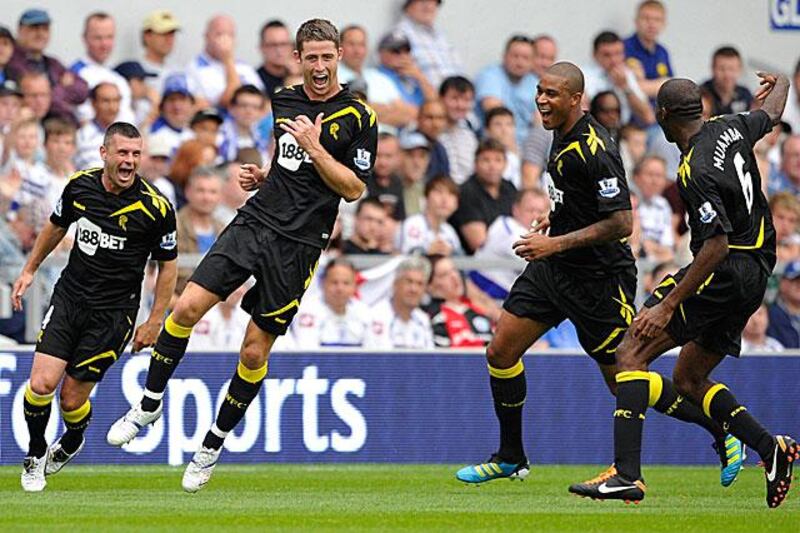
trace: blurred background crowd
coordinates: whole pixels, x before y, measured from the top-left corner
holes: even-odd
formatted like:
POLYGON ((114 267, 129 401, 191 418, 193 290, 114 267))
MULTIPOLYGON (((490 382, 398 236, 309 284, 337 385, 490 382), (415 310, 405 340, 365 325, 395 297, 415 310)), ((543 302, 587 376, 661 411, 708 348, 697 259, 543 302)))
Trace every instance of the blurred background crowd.
MULTIPOLYGON (((469 60, 439 27, 441 0, 406 0, 400 4, 394 26, 380 30, 356 25, 341 26, 342 59, 338 78, 375 109, 381 127, 374 174, 362 199, 342 207, 335 234, 313 285, 280 349, 314 349, 325 345, 380 349, 484 346, 488 342, 504 298, 524 262, 515 257, 511 246, 537 216, 549 211, 547 164, 552 135, 540 125, 534 100, 539 75, 559 57, 559 42, 552 35, 503 35, 504 50, 492 65, 466 67, 469 60), (386 256, 384 261, 358 261, 365 256, 386 256)), ((260 65, 237 60, 237 21, 223 14, 208 18, 205 28, 186 28, 171 10, 149 12, 140 25, 140 53, 112 65, 119 15, 96 10, 74 27, 86 50, 78 59, 63 57, 50 44, 54 21, 47 10, 32 8, 0 27, 0 286, 12 282, 73 171, 102 165, 98 149, 106 127, 116 120, 137 124, 146 139, 140 173, 157 186, 177 210, 179 253, 195 258, 205 253, 249 196, 236 181, 240 164, 270 165, 273 148, 270 96, 282 87, 303 82, 292 54, 294 29, 278 19, 265 21, 257 37, 260 65), (203 32, 203 46, 186 65, 172 60, 184 32, 203 32)), ((661 84, 675 74, 667 42, 661 40, 669 15, 662 1, 644 0, 631 14, 636 31, 625 36, 601 27, 591 38, 592 61, 585 65, 585 109, 610 131, 622 154, 636 215, 630 243, 639 263, 641 283, 638 304, 663 277, 690 261, 685 213, 675 182, 679 154, 655 125, 654 98, 661 84)), ((777 232, 779 264, 764 305, 749 321, 742 345, 747 352, 800 347, 800 64, 782 66, 794 76, 784 121, 755 146, 764 192, 768 194, 777 232)), ((711 51, 708 74, 702 85, 705 117, 747 111, 753 106, 752 88, 744 85, 742 53, 731 45, 711 51)), ((244 286, 199 323, 191 340, 194 348, 237 349, 248 319, 238 306, 244 286)), ((8 341, 25 342, 25 315, 0 306, 0 334, 8 341)), ((567 320, 541 340, 536 348, 579 348, 574 328, 567 320)), ((59 267, 42 270, 45 286, 53 287, 59 267)), ((192 266, 183 266, 177 290, 182 290, 192 266)), ((144 314, 152 291, 152 275, 145 284, 144 314)), ((66 258, 72 245, 67 238, 57 253, 66 258)))

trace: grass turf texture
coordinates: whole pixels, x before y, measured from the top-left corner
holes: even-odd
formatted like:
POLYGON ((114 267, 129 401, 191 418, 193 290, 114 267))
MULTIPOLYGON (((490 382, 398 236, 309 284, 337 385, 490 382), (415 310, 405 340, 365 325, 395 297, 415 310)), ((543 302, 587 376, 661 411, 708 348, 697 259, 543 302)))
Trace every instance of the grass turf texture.
POLYGON ((453 478, 456 467, 443 465, 402 466, 384 465, 343 466, 273 465, 241 466, 221 464, 209 485, 197 495, 184 494, 180 486, 182 469, 161 466, 143 467, 110 466, 104 467, 71 466, 49 479, 45 493, 25 494, 19 486, 19 467, 0 467, 0 531, 82 531, 86 529, 108 531, 235 531, 258 530, 282 531, 367 530, 416 531, 644 531, 796 531, 800 524, 800 499, 795 493, 777 510, 766 509, 762 468, 748 467, 733 486, 725 490, 719 485, 717 468, 646 467, 645 473, 649 488, 647 499, 637 506, 614 501, 601 502, 575 497, 566 492, 567 485, 593 476, 605 467, 535 466, 526 482, 499 480, 480 486, 465 486, 453 478))

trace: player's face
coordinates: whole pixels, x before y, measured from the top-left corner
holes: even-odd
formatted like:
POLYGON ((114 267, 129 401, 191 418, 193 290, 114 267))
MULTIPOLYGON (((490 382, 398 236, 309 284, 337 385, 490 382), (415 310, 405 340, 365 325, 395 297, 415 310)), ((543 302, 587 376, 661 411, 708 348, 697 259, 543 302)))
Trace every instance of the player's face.
POLYGON ((637 33, 649 41, 655 41, 665 26, 666 14, 664 10, 654 6, 646 6, 639 10, 636 22, 637 33))
POLYGON ((341 48, 337 48, 333 41, 305 41, 302 52, 294 51, 295 56, 300 62, 303 75, 305 89, 311 99, 325 99, 335 94, 338 90, 337 68, 342 52, 341 48))
POLYGON ((446 220, 458 209, 458 196, 454 194, 444 186, 437 186, 432 189, 426 198, 426 209, 430 211, 437 220, 446 220))
POLYGON ((580 105, 582 93, 570 94, 567 82, 564 78, 546 73, 540 80, 537 89, 536 104, 542 118, 543 127, 548 130, 557 129, 566 123, 573 108, 580 105))
POLYGON ((100 146, 101 157, 104 162, 104 177, 108 178, 115 189, 124 190, 132 185, 141 160, 143 142, 141 138, 131 139, 115 133, 110 140, 107 146, 100 146))
POLYGON ((394 283, 394 297, 395 301, 404 307, 413 309, 419 306, 424 295, 426 286, 424 272, 413 270, 408 270, 397 276, 394 283))
POLYGON ((114 20, 110 18, 104 19, 93 18, 88 25, 84 37, 88 55, 97 62, 103 64, 109 57, 113 49, 115 34, 115 25, 114 20))
POLYGON ((323 293, 326 304, 333 309, 344 309, 347 303, 355 294, 356 289, 355 274, 352 269, 344 265, 337 265, 328 269, 323 285, 323 293))

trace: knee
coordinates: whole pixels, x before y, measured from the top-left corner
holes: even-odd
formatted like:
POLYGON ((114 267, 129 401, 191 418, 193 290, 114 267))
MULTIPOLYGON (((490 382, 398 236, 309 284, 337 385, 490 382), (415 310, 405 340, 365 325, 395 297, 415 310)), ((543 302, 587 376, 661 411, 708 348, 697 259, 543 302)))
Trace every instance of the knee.
POLYGON ((193 327, 202 317, 205 310, 196 302, 189 298, 180 297, 176 303, 172 311, 172 315, 173 319, 178 325, 186 327, 193 327))
POLYGON ((646 370, 646 363, 640 362, 637 356, 636 341, 633 340, 626 335, 622 342, 618 345, 615 356, 618 372, 627 372, 641 370, 646 370))
POLYGON ((65 387, 62 387, 59 400, 61 410, 65 412, 74 411, 83 406, 88 399, 82 394, 69 390, 65 387))
POLYGON ((260 342, 250 340, 246 340, 243 345, 240 352, 240 360, 244 366, 250 369, 257 369, 263 367, 267 360, 269 351, 269 347, 260 342))
POLYGON ((682 395, 691 397, 695 391, 699 389, 702 381, 702 378, 693 374, 685 369, 680 368, 676 368, 673 373, 673 382, 678 393, 682 395))
POLYGON ((32 392, 38 395, 43 396, 51 394, 54 392, 58 384, 58 380, 50 378, 44 375, 31 375, 29 382, 29 386, 32 392))
POLYGON ((521 355, 509 354, 507 351, 501 350, 493 340, 487 348, 486 353, 487 363, 494 368, 503 369, 512 367, 519 359, 521 355))

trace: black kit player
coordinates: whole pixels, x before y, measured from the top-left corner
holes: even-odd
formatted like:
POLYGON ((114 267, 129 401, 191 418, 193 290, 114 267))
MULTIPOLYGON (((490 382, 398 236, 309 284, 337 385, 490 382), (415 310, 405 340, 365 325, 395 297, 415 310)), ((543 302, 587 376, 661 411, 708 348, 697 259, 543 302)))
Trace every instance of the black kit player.
POLYGON ((142 427, 155 421, 161 415, 163 395, 167 382, 184 355, 192 328, 212 306, 221 301, 253 275, 257 282, 243 298, 242 307, 252 315, 240 352, 240 360, 215 421, 183 475, 183 489, 195 493, 208 482, 219 457, 225 437, 235 427, 258 392, 267 373, 267 359, 275 338, 285 333, 314 274, 321 252, 329 241, 341 198, 352 202, 361 196, 373 165, 377 142, 376 114, 338 82, 337 69, 341 53, 338 29, 327 20, 314 19, 304 22, 297 31, 295 56, 303 71, 303 84, 282 89, 271 97, 274 120, 275 152, 268 175, 254 165, 245 165, 239 179, 245 188, 258 190, 219 237, 195 271, 162 330, 152 353, 143 399, 109 429, 108 442, 117 446, 131 441, 142 427))
POLYGON ((155 342, 167 306, 174 290, 177 273, 176 226, 173 208, 157 189, 136 174, 142 153, 142 137, 132 124, 116 122, 106 130, 100 153, 104 167, 76 172, 69 180, 48 222, 37 238, 29 258, 14 285, 12 295, 15 308, 21 309, 23 295, 32 282, 39 266, 64 238, 71 224, 76 224, 75 238, 68 262, 56 285, 38 337, 29 381, 25 390, 23 406, 30 438, 28 454, 24 461, 21 483, 24 491, 37 492, 46 488, 46 475, 55 474, 77 455, 84 445, 84 433, 91 419, 92 409, 89 398, 91 391, 121 354, 131 338, 138 310, 145 265, 149 257, 159 263, 154 303, 148 320, 137 328, 133 337, 134 352, 155 342), (61 386, 59 403, 66 430, 57 442, 48 448, 45 435, 53 398, 60 382, 61 386))
POLYGON ((778 123, 786 102, 789 86, 786 77, 758 72, 762 87, 755 97, 760 109, 745 113, 715 117, 705 123, 702 119, 701 92, 695 83, 686 79, 673 79, 661 86, 657 98, 657 119, 668 140, 680 148, 682 155, 677 178, 680 194, 688 211, 693 262, 675 275, 665 277, 635 320, 617 351, 617 405, 614 413, 615 473, 569 487, 570 492, 598 499, 640 500, 645 496, 640 457, 645 408, 652 379, 647 370, 649 362, 673 347, 682 346, 673 374, 677 390, 759 455, 765 466, 767 506, 778 507, 789 492, 793 462, 800 458, 797 443, 789 436, 772 435, 740 404, 724 384, 712 382, 709 374, 728 355, 739 357, 742 331, 751 314, 761 306, 769 276, 776 262, 776 238, 752 146, 778 123))
MULTIPOLYGON (((635 314, 633 303, 636 286, 636 267, 630 248, 625 241, 632 229, 632 213, 628 187, 618 150, 605 129, 581 109, 584 81, 581 70, 571 63, 561 62, 550 67, 538 83, 536 101, 545 129, 554 130, 554 139, 548 164, 551 181, 548 186, 552 209, 550 214, 537 220, 531 231, 514 244, 516 254, 530 262, 512 287, 487 354, 491 390, 496 414, 500 423, 500 447, 487 462, 461 468, 456 475, 459 480, 470 483, 480 483, 499 478, 524 478, 530 473, 522 442, 522 414, 527 388, 522 357, 529 347, 548 330, 567 318, 575 324, 581 346, 597 363, 611 392, 615 392, 615 352, 635 314)), ((680 397, 669 380, 655 373, 645 402, 657 410, 678 419, 699 424, 711 433, 718 448, 725 451, 725 440, 732 440, 731 451, 739 446, 738 440, 728 438, 720 426, 704 415, 700 409, 680 397)), ((742 462, 729 461, 724 451, 719 454, 722 462, 722 484, 728 486, 737 475, 742 462)))

